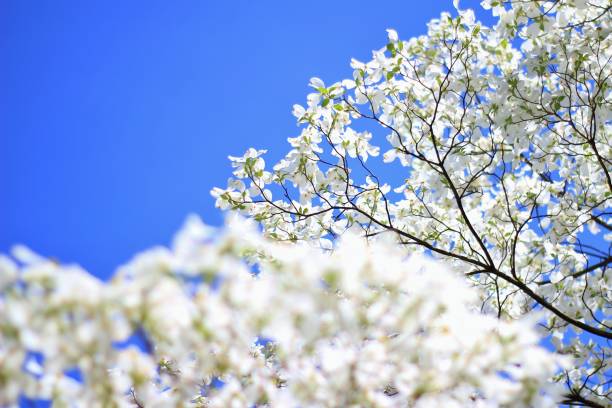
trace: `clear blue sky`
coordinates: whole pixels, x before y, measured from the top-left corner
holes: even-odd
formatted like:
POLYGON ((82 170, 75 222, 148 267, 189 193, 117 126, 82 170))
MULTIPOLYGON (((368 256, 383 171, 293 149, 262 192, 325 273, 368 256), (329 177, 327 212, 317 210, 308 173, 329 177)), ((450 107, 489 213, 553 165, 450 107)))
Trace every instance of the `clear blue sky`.
MULTIPOLYGON (((100 277, 107 277, 134 253, 156 244, 167 244, 188 213, 199 213, 208 224, 219 225, 223 219, 208 191, 214 186, 224 186, 231 170, 226 156, 241 153, 249 146, 269 149, 269 159, 279 159, 287 150, 286 140, 299 132, 290 113, 293 103, 304 103, 309 77, 318 76, 330 82, 351 76, 350 57, 367 60, 371 50, 385 45, 385 28, 396 28, 403 39, 424 33, 426 21, 453 7, 451 0, 337 1, 86 1, 39 1, 3 0, 0 15, 0 252, 7 252, 13 243, 23 243, 40 253, 67 262, 77 262, 100 277)), ((479 2, 462 0, 462 5, 475 7, 479 2)))

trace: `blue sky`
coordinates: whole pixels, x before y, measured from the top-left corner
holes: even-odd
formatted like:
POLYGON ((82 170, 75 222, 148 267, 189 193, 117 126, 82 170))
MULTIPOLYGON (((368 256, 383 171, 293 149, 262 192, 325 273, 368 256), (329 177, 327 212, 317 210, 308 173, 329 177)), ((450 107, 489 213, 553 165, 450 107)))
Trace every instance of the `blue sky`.
MULTIPOLYGON (((291 104, 304 102, 309 78, 318 75, 328 83, 351 76, 350 57, 367 61, 371 50, 385 45, 387 28, 396 28, 403 39, 424 33, 427 21, 452 8, 451 0, 371 2, 358 0, 293 2, 281 1, 141 1, 113 2, 49 1, 31 2, 4 0, 0 17, 0 252, 6 252, 14 243, 23 243, 42 254, 67 262, 77 262, 100 277, 109 277, 118 265, 128 260, 136 252, 157 244, 167 244, 188 213, 199 213, 208 224, 219 225, 223 219, 208 191, 214 186, 224 186, 231 169, 226 156, 243 153, 250 146, 269 149, 269 159, 279 159, 287 150, 286 139, 299 133, 291 113, 291 104)), ((463 1, 462 5, 475 7, 479 1, 463 1)), ((477 16, 491 22, 487 15, 478 11, 477 16)))

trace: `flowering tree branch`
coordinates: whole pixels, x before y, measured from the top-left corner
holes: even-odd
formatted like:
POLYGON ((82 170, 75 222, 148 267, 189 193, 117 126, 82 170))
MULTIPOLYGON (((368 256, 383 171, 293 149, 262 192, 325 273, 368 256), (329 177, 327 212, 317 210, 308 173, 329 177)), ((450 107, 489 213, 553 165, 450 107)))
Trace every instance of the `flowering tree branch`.
POLYGON ((518 1, 483 1, 499 20, 493 28, 477 22, 472 11, 457 9, 457 17, 446 13, 428 24, 428 34, 402 42, 395 30, 388 30, 388 43, 367 62, 352 60, 353 77, 327 86, 320 78, 312 78, 306 106, 295 105, 293 113, 303 127, 299 136, 288 139, 292 150, 270 170, 266 169, 262 151, 251 149, 242 157, 230 157, 235 169, 226 189, 213 189, 219 207, 241 212, 260 222, 267 236, 283 241, 307 241, 327 248, 348 230, 359 230, 368 241, 391 238, 409 254, 426 253, 464 271, 469 281, 482 292, 481 310, 509 320, 541 310, 546 314, 542 322, 559 353, 577 356, 576 365, 567 371, 572 398, 605 405, 611 401, 607 365, 610 353, 607 343, 612 339, 610 282, 612 175, 610 131, 611 89, 610 4, 601 0, 518 1), (381 142, 390 146, 379 161, 381 142), (591 340, 580 339, 583 331, 591 340))

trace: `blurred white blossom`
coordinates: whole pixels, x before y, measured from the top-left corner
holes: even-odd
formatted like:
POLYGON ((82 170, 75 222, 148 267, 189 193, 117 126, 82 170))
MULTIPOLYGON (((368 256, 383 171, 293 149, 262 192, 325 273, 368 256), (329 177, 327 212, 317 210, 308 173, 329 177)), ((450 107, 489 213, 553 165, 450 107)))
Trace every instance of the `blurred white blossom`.
POLYGON ((548 381, 564 362, 538 345, 539 338, 531 321, 501 321, 477 311, 478 294, 446 266, 421 256, 405 257, 392 242, 367 243, 349 232, 333 246, 332 253, 308 246, 277 243, 261 237, 252 223, 234 218, 225 230, 213 234, 193 215, 175 238, 173 248, 155 248, 136 256, 132 262, 121 267, 110 283, 101 282, 81 269, 36 257, 35 264, 16 264, 8 258, 2 258, 3 288, 0 299, 0 404, 14 406, 20 393, 32 399, 51 399, 59 406, 241 406, 419 406, 553 406, 559 389, 548 381), (77 369, 82 377, 78 381, 66 374, 77 369), (32 352, 40 353, 40 360, 28 357, 32 352))

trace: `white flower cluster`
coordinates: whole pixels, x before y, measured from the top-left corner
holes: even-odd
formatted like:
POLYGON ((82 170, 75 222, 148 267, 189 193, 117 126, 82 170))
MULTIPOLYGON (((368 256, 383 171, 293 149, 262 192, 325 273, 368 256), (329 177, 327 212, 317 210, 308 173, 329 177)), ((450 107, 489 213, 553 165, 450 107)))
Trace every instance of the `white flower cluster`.
POLYGON ((284 244, 263 239, 252 224, 235 218, 223 232, 213 234, 197 217, 191 217, 176 237, 172 248, 155 248, 136 256, 130 263, 120 268, 110 282, 101 282, 77 266, 64 266, 18 247, 13 258, 0 257, 0 406, 17 406, 18 398, 53 400, 54 407, 182 407, 189 406, 230 407, 266 406, 280 407, 383 406, 443 407, 554 406, 558 390, 548 381, 560 364, 558 358, 538 345, 539 337, 529 321, 503 321, 480 313, 476 308, 478 296, 449 268, 420 256, 407 259, 392 242, 370 244, 348 233, 330 253, 304 245, 284 244))
POLYGON ((288 139, 291 148, 282 160, 266 169, 262 150, 250 149, 243 158, 232 158, 237 169, 226 187, 212 190, 220 208, 239 212, 258 221, 268 237, 283 241, 307 241, 329 249, 332 241, 349 229, 356 229, 370 242, 387 233, 394 235, 397 245, 414 254, 428 253, 464 270, 471 284, 480 288, 482 311, 505 318, 518 318, 538 309, 546 313, 542 321, 557 352, 575 356, 576 365, 555 379, 566 384, 566 403, 607 406, 611 404, 612 276, 612 40, 612 8, 609 0, 484 0, 482 6, 492 11, 498 22, 491 28, 477 21, 472 10, 457 9, 429 22, 427 34, 403 41, 395 30, 387 30, 387 45, 373 52, 370 62, 351 61, 352 78, 330 84, 313 77, 305 106, 294 105, 293 112, 301 129, 299 135, 288 139))

